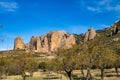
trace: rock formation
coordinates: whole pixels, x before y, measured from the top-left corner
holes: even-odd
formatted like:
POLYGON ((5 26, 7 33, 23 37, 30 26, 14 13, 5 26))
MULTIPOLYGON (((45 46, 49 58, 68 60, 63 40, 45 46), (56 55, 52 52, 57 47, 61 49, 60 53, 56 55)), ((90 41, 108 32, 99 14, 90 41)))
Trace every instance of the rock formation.
POLYGON ((86 32, 84 38, 84 42, 87 42, 89 37, 89 32, 86 32))
POLYGON ((86 32, 84 38, 84 42, 87 42, 89 40, 94 39, 94 38, 96 35, 96 33, 94 29, 92 28, 88 29, 88 32, 86 32))
MULTIPOLYGON (((76 41, 74 35, 68 34, 67 32, 63 31, 53 31, 49 33, 41 36, 40 37, 32 36, 32 37, 29 43, 28 43, 24 45, 26 47, 23 49, 29 50, 33 50, 39 52, 53 52, 57 50, 59 48, 68 48, 72 47, 72 44, 76 44, 76 41)), ((16 49, 18 48, 13 48, 16 49)), ((16 46, 16 43, 15 44, 16 46)))
POLYGON ((118 28, 116 24, 114 24, 111 29, 111 36, 112 36, 118 33, 118 28))
POLYGON ((51 43, 50 48, 51 46, 51 51, 56 51, 58 48, 62 47, 66 48, 70 48, 71 46, 71 44, 75 44, 76 40, 75 42, 75 37, 72 35, 71 35, 64 31, 55 31, 53 32, 52 33, 51 37, 51 41, 50 45, 51 43))
POLYGON ((20 37, 16 37, 14 41, 14 49, 24 49, 24 43, 22 38, 20 37))
POLYGON ((120 41, 120 38, 118 37, 114 38, 110 41, 113 42, 114 41, 115 42, 120 41))

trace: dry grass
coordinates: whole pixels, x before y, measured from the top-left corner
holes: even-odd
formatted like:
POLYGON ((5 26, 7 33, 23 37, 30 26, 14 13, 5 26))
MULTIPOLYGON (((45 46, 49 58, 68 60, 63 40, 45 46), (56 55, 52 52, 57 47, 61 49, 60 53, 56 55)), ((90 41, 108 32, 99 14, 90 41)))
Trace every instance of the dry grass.
MULTIPOLYGON (((34 73, 32 78, 28 78, 25 80, 67 80, 67 78, 62 74, 57 74, 53 72, 49 72, 47 71, 45 72, 41 70, 39 71, 38 71, 34 73)), ((22 80, 22 77, 19 75, 14 76, 16 75, 12 76, 8 76, 7 78, 1 80, 22 80)))
MULTIPOLYGON (((116 74, 114 69, 105 69, 105 76, 104 80, 120 80, 120 77, 116 77, 116 74)), ((101 80, 100 75, 100 70, 98 69, 93 69, 95 70, 91 70, 91 73, 94 80, 101 80)), ((73 75, 76 75, 77 77, 81 77, 82 73, 81 75, 80 70, 74 70, 73 73, 73 75)), ((84 72, 86 76, 87 71, 85 69, 84 72)), ((120 72, 119 73, 120 75, 120 72)))
MULTIPOLYGON (((64 80, 68 80, 68 78, 62 74, 63 75, 59 74, 59 75, 53 72, 52 73, 40 71, 36 72, 35 72, 33 76, 33 78, 26 79, 29 80, 61 80, 59 79, 64 80), (62 75, 62 79, 61 77, 62 75)), ((106 69, 105 72, 105 79, 103 80, 120 80, 120 77, 118 77, 117 79, 116 74, 114 69, 106 69)), ((37 60, 38 58, 38 61, 47 61, 54 58, 54 55, 39 54, 35 54, 37 55, 34 55, 37 60)), ((94 69, 96 70, 91 70, 92 76, 94 79, 95 80, 101 80, 100 77, 100 70, 98 69, 94 69)), ((13 76, 9 76, 5 79, 1 79, 4 80, 22 80, 22 77, 20 75, 16 75, 16 77, 14 74, 13 76)), ((74 75, 78 78, 82 77, 81 76, 80 70, 74 70, 73 72, 73 76, 74 75)), ((84 70, 85 76, 86 74, 86 70, 84 70)), ((79 80, 81 79, 77 79, 75 80, 79 80)), ((7 55, 6 53, 5 56, 7 55)), ((120 72, 119 73, 120 75, 120 72)))
MULTIPOLYGON (((42 70, 39 71, 34 73, 32 78, 27 78, 27 80, 68 80, 68 79, 65 75, 61 74, 57 74, 53 72, 50 72, 50 74, 47 70, 47 72, 43 72, 42 70)), ((106 69, 105 72, 105 76, 104 80, 120 80, 120 77, 117 78, 116 75, 115 71, 113 70, 115 69, 106 69)), ((93 79, 94 80, 101 80, 100 77, 100 70, 98 69, 94 69, 96 70, 91 70, 92 75, 93 79)), ((2 80, 22 80, 22 77, 19 75, 15 76, 9 76, 5 79, 2 80)), ((74 73, 72 74, 78 78, 82 77, 81 76, 80 70, 74 70, 73 72, 74 73)), ((86 74, 86 70, 84 70, 85 76, 86 74)), ((83 80, 81 79, 73 79, 76 80, 83 80)))

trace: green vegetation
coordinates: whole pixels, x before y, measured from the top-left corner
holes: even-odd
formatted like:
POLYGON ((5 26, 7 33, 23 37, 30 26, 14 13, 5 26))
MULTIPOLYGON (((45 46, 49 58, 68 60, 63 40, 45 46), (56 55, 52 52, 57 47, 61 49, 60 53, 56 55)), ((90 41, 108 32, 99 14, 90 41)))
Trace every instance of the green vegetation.
MULTIPOLYGON (((80 44, 76 45, 72 45, 74 46, 70 49, 64 50, 66 49, 59 49, 56 54, 56 58, 52 60, 52 63, 50 60, 49 64, 53 66, 51 67, 55 69, 53 70, 60 71, 65 71, 67 75, 69 78, 69 80, 73 80, 72 74, 73 72, 73 70, 80 69, 82 74, 82 77, 87 80, 92 80, 93 78, 92 73, 91 75, 91 70, 93 67, 97 69, 100 69, 101 76, 101 80, 104 80, 104 69, 111 68, 115 68, 116 73, 117 77, 119 77, 118 70, 119 65, 120 65, 119 61, 119 57, 118 53, 119 53, 118 47, 117 47, 118 49, 116 50, 112 49, 108 47, 111 44, 107 44, 104 39, 103 41, 101 37, 102 36, 97 36, 96 38, 92 40, 85 43, 80 44), (86 78, 84 73, 84 71, 83 73, 83 69, 86 69, 87 71, 86 78), (53 64, 54 62, 54 66, 53 64)), ((52 70, 54 69, 48 68, 52 70)), ((118 45, 118 43, 116 44, 118 45)))
POLYGON ((15 80, 56 80, 60 79, 62 80, 66 80, 66 78, 67 76, 69 80, 96 80, 96 77, 101 77, 101 80, 104 80, 106 76, 107 77, 114 76, 119 79, 120 78, 119 74, 120 60, 120 42, 118 41, 113 41, 113 39, 118 38, 120 38, 120 34, 117 34, 113 36, 109 37, 106 35, 110 33, 110 29, 106 29, 102 30, 98 30, 97 33, 98 33, 96 37, 93 39, 85 43, 80 42, 83 41, 83 35, 78 35, 74 34, 77 44, 72 46, 72 48, 66 49, 62 49, 64 48, 59 49, 53 54, 44 53, 32 52, 27 52, 24 50, 19 50, 1 51, 0 54, 0 80, 8 76, 17 75, 22 76, 18 79, 15 80), (39 72, 39 76, 34 76, 34 72, 39 72), (43 75, 45 76, 40 76, 43 75))
MULTIPOLYGON (((119 52, 120 49, 119 42, 114 43, 114 45, 113 44, 107 44, 105 40, 103 40, 101 36, 97 36, 96 38, 92 40, 85 43, 84 43, 73 45, 73 47, 69 49, 57 49, 59 50, 55 53, 50 55, 50 54, 48 55, 44 53, 27 52, 24 50, 18 50, 8 51, 4 51, 0 53, 0 72, 1 78, 0 78, 1 80, 3 75, 9 76, 12 75, 20 75, 23 77, 20 79, 25 80, 40 80, 40 77, 32 77, 34 72, 38 71, 38 69, 42 70, 44 72, 48 72, 48 75, 49 75, 54 72, 56 75, 61 74, 61 75, 66 74, 67 77, 68 75, 69 80, 80 80, 84 79, 86 80, 90 80, 94 79, 94 75, 91 72, 91 70, 95 69, 99 69, 100 71, 101 80, 104 80, 104 76, 106 76, 105 70, 108 69, 115 68, 116 76, 119 77, 119 73, 118 69, 120 65, 120 59, 119 61, 120 56, 119 52), (74 72, 74 70, 79 70, 81 77, 76 76, 78 75, 73 74, 74 72), (46 58, 50 56, 52 56, 51 55, 55 57, 50 59, 46 58), (25 73, 28 72, 29 74, 29 75, 25 73), (113 45, 114 47, 109 47, 113 45), (86 72, 83 71, 85 70, 86 72)), ((53 77, 47 76, 46 78, 44 77, 44 79, 59 79, 60 77, 55 76, 53 77)), ((100 74, 96 74, 97 77, 100 74)), ((41 80, 43 79, 43 76, 42 78, 41 80)))

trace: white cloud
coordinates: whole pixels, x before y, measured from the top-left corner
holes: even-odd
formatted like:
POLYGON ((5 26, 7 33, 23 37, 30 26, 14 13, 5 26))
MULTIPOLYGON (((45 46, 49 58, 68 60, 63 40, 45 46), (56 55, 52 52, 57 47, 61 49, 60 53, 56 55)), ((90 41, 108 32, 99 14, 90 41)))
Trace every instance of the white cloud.
POLYGON ((70 31, 71 33, 82 34, 80 33, 85 33, 88 29, 88 27, 80 25, 73 25, 68 27, 68 31, 70 31))
POLYGON ((99 30, 110 27, 110 25, 108 24, 96 24, 95 26, 94 24, 94 29, 97 30, 99 30))
POLYGON ((14 2, 0 2, 0 9, 4 9, 3 10, 8 12, 12 12, 16 11, 16 10, 18 7, 18 3, 14 2))
POLYGON ((120 4, 119 4, 115 6, 115 10, 118 11, 120 10, 120 4))
POLYGON ((100 25, 99 25, 101 29, 103 29, 109 27, 111 25, 102 24, 100 25))
POLYGON ((99 8, 97 8, 89 6, 86 8, 90 11, 91 11, 95 12, 93 11, 100 12, 101 12, 101 9, 99 8))
POLYGON ((103 5, 110 4, 112 0, 100 0, 102 1, 98 2, 98 5, 103 5))
POLYGON ((83 2, 81 3, 83 7, 86 8, 88 10, 93 12, 97 12, 98 13, 106 12, 106 11, 109 12, 110 11, 120 12, 120 2, 117 1, 115 0, 99 0, 100 1, 96 0, 96 1, 91 1, 91 2, 83 0, 81 2, 83 2), (84 3, 84 4, 83 4, 84 3))

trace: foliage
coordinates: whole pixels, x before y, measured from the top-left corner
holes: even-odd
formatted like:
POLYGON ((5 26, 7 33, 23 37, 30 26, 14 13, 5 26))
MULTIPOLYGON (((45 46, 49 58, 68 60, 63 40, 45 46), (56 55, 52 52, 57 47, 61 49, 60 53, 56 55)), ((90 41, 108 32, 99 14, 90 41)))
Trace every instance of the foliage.
POLYGON ((46 62, 40 62, 38 66, 39 69, 45 70, 46 68, 46 62))

